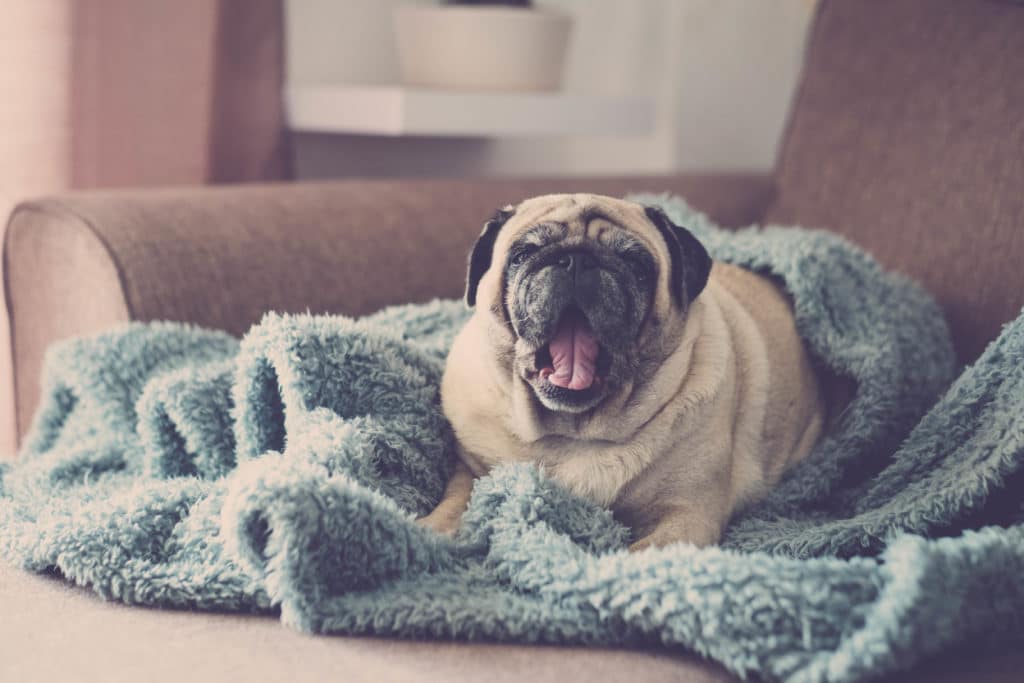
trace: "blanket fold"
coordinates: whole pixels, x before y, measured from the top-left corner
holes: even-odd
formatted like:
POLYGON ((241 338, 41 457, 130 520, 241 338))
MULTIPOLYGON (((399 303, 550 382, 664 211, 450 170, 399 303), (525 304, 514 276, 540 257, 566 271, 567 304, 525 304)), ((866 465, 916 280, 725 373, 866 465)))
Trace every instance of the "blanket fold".
POLYGON ((192 476, 213 479, 226 475, 235 467, 235 444, 231 411, 235 363, 233 358, 195 367, 186 367, 156 378, 149 382, 136 404, 138 416, 137 430, 143 449, 148 456, 145 465, 151 477, 162 478, 192 476))
POLYGON ((732 521, 719 548, 698 549, 683 545, 629 554, 629 532, 606 510, 574 497, 526 464, 501 467, 478 481, 461 529, 454 540, 437 536, 414 522, 438 502, 451 469, 455 442, 439 405, 439 384, 447 348, 469 313, 456 301, 390 308, 364 318, 269 314, 239 342, 227 335, 172 323, 137 324, 56 345, 47 355, 42 403, 17 465, 0 467, 0 557, 32 571, 55 571, 111 600, 172 607, 281 613, 282 622, 308 632, 613 645, 661 643, 715 659, 737 674, 775 681, 859 681, 909 666, 954 644, 1011 645, 1024 641, 1024 509, 1019 484, 1024 466, 1024 316, 1010 323, 976 363, 959 374, 941 310, 917 285, 884 271, 866 254, 833 235, 787 227, 723 232, 675 197, 644 195, 632 199, 658 205, 701 240, 715 259, 744 266, 778 280, 792 297, 799 331, 817 364, 855 383, 854 399, 808 458, 791 471, 767 499, 732 521))

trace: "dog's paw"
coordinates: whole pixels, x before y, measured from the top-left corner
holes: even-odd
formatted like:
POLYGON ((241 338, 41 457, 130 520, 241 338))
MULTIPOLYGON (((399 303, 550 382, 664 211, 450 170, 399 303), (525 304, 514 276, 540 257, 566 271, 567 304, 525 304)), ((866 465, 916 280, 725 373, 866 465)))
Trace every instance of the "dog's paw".
POLYGON ((640 552, 649 548, 662 548, 668 546, 685 545, 697 549, 715 545, 718 541, 720 533, 714 525, 685 525, 669 519, 660 524, 650 533, 640 538, 628 546, 630 552, 640 552))
POLYGON ((441 511, 436 510, 425 516, 414 520, 420 526, 431 530, 441 535, 453 538, 460 525, 460 516, 445 513, 441 511))
POLYGON ((629 552, 633 553, 640 552, 652 547, 657 547, 657 545, 651 536, 647 536, 636 541, 630 544, 628 547, 629 552))

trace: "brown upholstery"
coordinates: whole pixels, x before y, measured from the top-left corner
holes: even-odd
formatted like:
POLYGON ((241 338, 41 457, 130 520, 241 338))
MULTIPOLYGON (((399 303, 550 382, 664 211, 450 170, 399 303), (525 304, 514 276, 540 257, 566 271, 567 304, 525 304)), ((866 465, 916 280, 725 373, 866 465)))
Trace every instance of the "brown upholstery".
POLYGON ((0 621, 0 681, 7 683, 282 683, 292 681, 360 683, 515 683, 617 683, 642 672, 636 683, 729 683, 736 680, 716 663, 665 651, 418 641, 377 638, 313 637, 283 627, 277 619, 259 616, 146 609, 99 601, 87 591, 51 577, 35 576, 0 565, 0 595, 5 615, 0 621), (25 624, 39 625, 26 635, 25 624), (31 642, 25 649, 12 646, 31 642))
POLYGON ((977 355, 1005 321, 1017 316, 1024 304, 1024 3, 1001 0, 888 0, 874 3, 828 0, 821 6, 809 45, 803 79, 794 106, 777 173, 779 193, 767 216, 770 221, 825 227, 851 237, 889 266, 914 276, 940 299, 952 324, 960 357, 967 360, 977 355))
POLYGON ((81 193, 23 204, 15 211, 9 226, 5 252, 14 359, 19 434, 25 434, 37 399, 39 373, 46 345, 57 339, 97 330, 119 321, 164 319, 188 321, 241 334, 267 311, 367 313, 389 304, 460 295, 462 289, 466 254, 484 221, 500 206, 543 192, 583 190, 620 195, 635 190, 677 191, 727 225, 754 223, 770 199, 773 185, 765 176, 737 176, 507 181, 377 181, 149 191, 141 190, 81 193))
MULTIPOLYGON (((620 683, 739 683, 737 679, 718 664, 691 655, 659 649, 647 650, 434 641, 409 641, 394 639, 308 636, 283 627, 277 619, 259 616, 146 609, 98 600, 90 592, 50 576, 32 575, 0 564, 0 603, 4 610, 0 625, 0 681, 63 683, 219 683, 226 680, 265 683, 338 680, 346 683, 421 682, 460 683, 620 683)), ((976 659, 954 651, 909 672, 899 672, 876 683, 1019 683, 1024 657, 1013 654, 976 659)))

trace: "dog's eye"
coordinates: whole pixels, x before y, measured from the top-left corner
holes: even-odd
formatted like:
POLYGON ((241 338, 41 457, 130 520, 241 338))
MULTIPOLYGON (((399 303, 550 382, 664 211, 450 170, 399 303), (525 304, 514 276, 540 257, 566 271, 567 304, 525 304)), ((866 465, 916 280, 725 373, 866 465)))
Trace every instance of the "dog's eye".
POLYGON ((509 263, 512 265, 520 265, 540 248, 535 245, 527 244, 516 249, 511 256, 509 263))

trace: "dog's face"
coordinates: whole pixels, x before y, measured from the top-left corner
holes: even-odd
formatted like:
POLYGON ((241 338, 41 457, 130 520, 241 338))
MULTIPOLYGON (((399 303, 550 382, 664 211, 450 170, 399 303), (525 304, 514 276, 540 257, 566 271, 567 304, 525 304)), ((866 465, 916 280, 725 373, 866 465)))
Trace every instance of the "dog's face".
POLYGON ((660 210, 608 197, 592 195, 550 195, 527 200, 516 207, 502 210, 486 225, 471 254, 466 294, 467 304, 485 306, 497 326, 494 352, 509 359, 515 376, 529 385, 540 404, 549 411, 576 413, 588 411, 632 381, 645 363, 645 348, 659 342, 659 331, 667 320, 684 316, 688 307, 705 286, 712 262, 701 244, 688 231, 672 224, 660 210))

